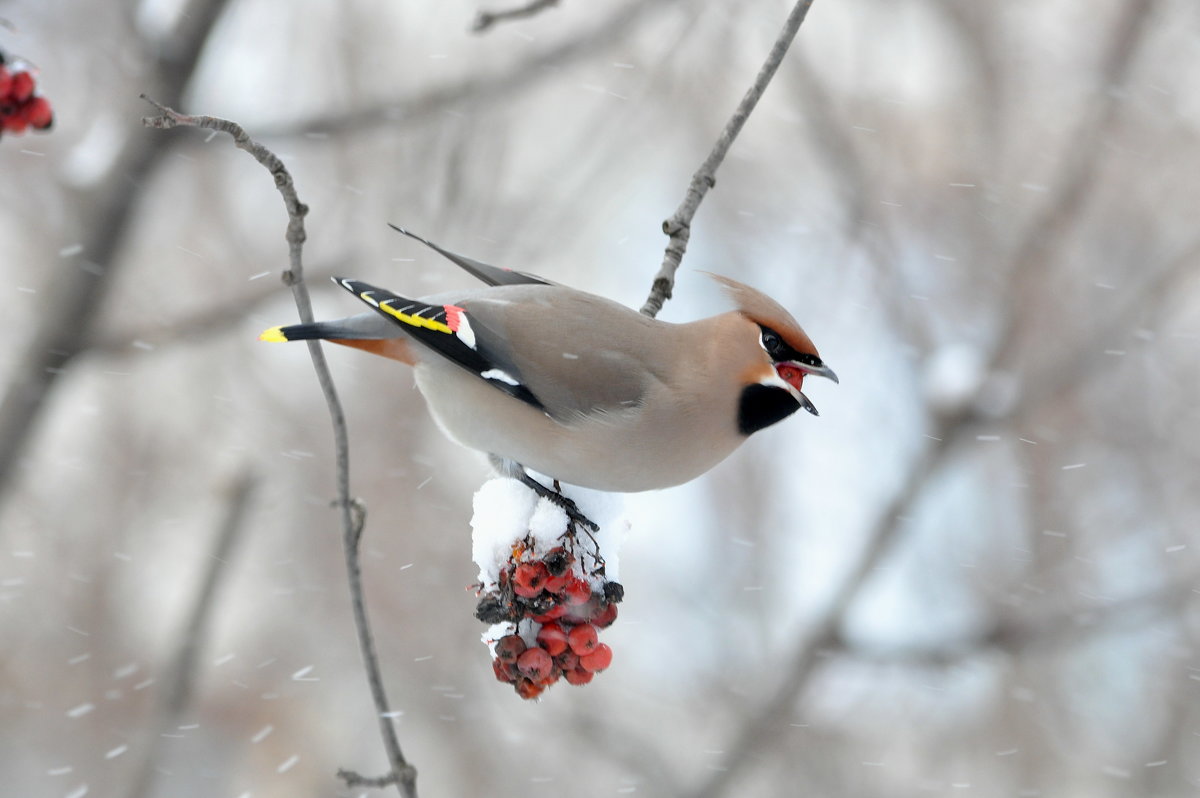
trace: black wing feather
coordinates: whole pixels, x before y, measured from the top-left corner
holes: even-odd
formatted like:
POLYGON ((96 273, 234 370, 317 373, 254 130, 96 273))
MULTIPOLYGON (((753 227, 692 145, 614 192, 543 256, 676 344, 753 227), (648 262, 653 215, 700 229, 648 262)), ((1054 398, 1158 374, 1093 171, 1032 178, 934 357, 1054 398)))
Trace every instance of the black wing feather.
POLYGON ((491 286, 529 284, 552 285, 552 283, 538 276, 497 267, 451 252, 428 240, 405 229, 389 223, 391 228, 404 235, 420 242, 442 255, 480 280, 491 286))
MULTIPOLYGON (((400 296, 362 281, 335 277, 334 282, 353 294, 398 326, 414 339, 462 368, 466 369, 498 389, 545 412, 543 404, 519 379, 510 365, 495 362, 469 344, 452 329, 448 315, 448 306, 432 304, 400 296), (500 374, 512 378, 512 382, 502 378, 500 374)), ((451 306, 450 310, 465 314, 463 310, 451 306)))

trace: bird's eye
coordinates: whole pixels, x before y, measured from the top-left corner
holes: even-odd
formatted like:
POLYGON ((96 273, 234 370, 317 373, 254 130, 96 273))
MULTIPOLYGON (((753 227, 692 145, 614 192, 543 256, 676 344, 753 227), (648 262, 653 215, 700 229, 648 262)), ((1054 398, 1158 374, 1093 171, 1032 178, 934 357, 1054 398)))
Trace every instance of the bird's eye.
POLYGON ((785 346, 780 336, 772 330, 763 327, 761 338, 761 343, 765 351, 774 358, 781 356, 784 352, 785 346))

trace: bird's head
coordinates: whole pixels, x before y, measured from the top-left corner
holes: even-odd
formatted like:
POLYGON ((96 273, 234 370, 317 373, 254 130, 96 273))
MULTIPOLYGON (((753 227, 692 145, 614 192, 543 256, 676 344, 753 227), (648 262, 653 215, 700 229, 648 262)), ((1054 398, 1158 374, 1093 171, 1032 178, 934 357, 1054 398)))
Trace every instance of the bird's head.
POLYGON ((825 377, 837 383, 838 377, 822 360, 813 342, 787 310, 770 298, 755 289, 732 279, 715 274, 711 276, 719 282, 736 305, 738 313, 753 325, 761 355, 755 355, 753 364, 743 376, 744 385, 739 408, 739 426, 744 434, 749 434, 776 422, 800 408, 818 416, 817 409, 802 391, 804 378, 809 375, 825 377))

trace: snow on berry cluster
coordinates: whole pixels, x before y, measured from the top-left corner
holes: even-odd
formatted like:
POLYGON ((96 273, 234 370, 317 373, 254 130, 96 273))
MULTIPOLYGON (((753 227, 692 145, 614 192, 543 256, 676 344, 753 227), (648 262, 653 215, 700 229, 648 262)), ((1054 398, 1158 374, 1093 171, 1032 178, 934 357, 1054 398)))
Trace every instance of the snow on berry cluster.
POLYGON ((53 123, 53 114, 50 102, 37 91, 34 72, 20 61, 8 62, 0 52, 0 133, 21 134, 31 127, 37 130, 47 130, 53 123))
POLYGON ((511 684, 520 697, 532 700, 561 678, 573 685, 585 685, 612 662, 612 648, 599 641, 599 632, 614 622, 624 590, 617 581, 618 548, 629 526, 621 511, 619 497, 567 486, 562 493, 575 501, 581 511, 601 527, 596 533, 569 524, 565 512, 551 501, 539 498, 516 480, 499 478, 487 482, 475 496, 475 513, 472 520, 474 559, 480 568, 476 617, 491 625, 482 637, 492 650, 494 674, 499 681, 511 684))

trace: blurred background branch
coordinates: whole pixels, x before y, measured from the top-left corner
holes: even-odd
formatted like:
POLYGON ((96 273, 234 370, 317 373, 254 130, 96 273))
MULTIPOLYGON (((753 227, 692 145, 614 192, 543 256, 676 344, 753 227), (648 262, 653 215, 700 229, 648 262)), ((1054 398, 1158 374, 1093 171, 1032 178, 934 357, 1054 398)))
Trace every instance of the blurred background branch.
POLYGON ((493 11, 479 10, 472 26, 472 31, 476 33, 485 32, 498 23, 531 17, 547 9, 558 5, 559 0, 530 0, 532 1, 503 10, 493 11))
POLYGON ((1071 645, 1097 636, 1125 631, 1134 623, 1144 623, 1155 616, 1170 616, 1185 609, 1195 598, 1196 574, 1191 574, 1186 578, 1173 580, 1168 585, 1133 596, 1101 603, 1091 602, 1081 606, 1057 608, 1036 617, 1017 619, 996 618, 989 626, 970 638, 947 642, 935 647, 901 647, 877 650, 864 650, 843 639, 832 641, 830 651, 887 665, 900 664, 922 667, 945 668, 971 657, 980 657, 999 652, 1013 657, 1027 656, 1038 650, 1071 645))
MULTIPOLYGON (((103 357, 127 356, 140 352, 155 351, 180 344, 201 343, 243 321, 278 297, 279 289, 275 280, 261 279, 234 299, 192 314, 186 317, 151 327, 117 332, 107 331, 86 344, 87 353, 103 357)), ((336 272, 334 268, 324 267, 313 270, 311 282, 316 286, 323 286, 336 272)), ((352 258, 338 258, 339 264, 352 258)))
POLYGON ((147 742, 136 777, 127 794, 131 798, 143 798, 154 793, 154 786, 165 740, 178 732, 181 720, 193 699, 201 653, 204 649, 218 592, 238 542, 246 526, 245 519, 259 480, 251 471, 242 471, 229 488, 225 514, 213 538, 212 547, 190 608, 186 623, 180 631, 154 720, 148 724, 144 736, 147 742))
MULTIPOLYGON (((80 217, 77 224, 82 243, 76 257, 52 275, 50 287, 44 288, 41 318, 18 360, 0 403, 0 505, 4 502, 19 460, 55 385, 83 344, 120 265, 120 255, 138 207, 139 191, 169 150, 169 144, 127 135, 111 159, 112 166, 97 184, 71 193, 70 206, 80 217)), ((175 30, 157 42, 142 36, 131 36, 132 57, 145 59, 155 94, 169 103, 177 103, 193 74, 208 39, 229 0, 193 0, 188 3, 175 30)))
MULTIPOLYGON (((812 396, 822 417, 787 420, 694 484, 626 499, 634 525, 620 559, 627 599, 606 637, 616 656, 601 680, 524 705, 493 681, 470 594, 469 501, 487 466, 444 441, 406 374, 348 350, 329 353, 355 448, 355 491, 373 508, 360 562, 396 726, 429 791, 449 795, 629 794, 913 798, 940 795, 1188 796, 1195 791, 1196 671, 1200 416, 1195 408, 1200 114, 1194 95, 1200 10, 1183 0, 1001 4, 849 0, 814 5, 769 91, 722 164, 663 320, 690 320, 727 307, 707 281, 685 279, 688 268, 732 275, 766 291, 795 313, 843 382, 812 396)), ((133 124, 136 91, 159 84, 158 56, 193 34, 200 3, 143 2, 105 10, 53 0, 23 6, 2 46, 33 61, 58 116, 52 133, 1 140, 5 395, 44 383, 32 412, 7 416, 0 558, 0 767, 13 794, 121 794, 153 760, 153 794, 283 796, 344 793, 337 766, 386 773, 354 631, 331 586, 341 577, 328 500, 336 453, 303 350, 255 344, 255 335, 295 312, 262 274, 278 268, 281 211, 272 186, 222 139, 147 134, 133 124), (243 522, 254 529, 226 571, 176 736, 150 740, 173 677, 162 647, 190 614, 228 497, 195 490, 247 465, 261 478, 243 522), (83 326, 58 283, 90 269, 107 275, 83 326), (50 328, 83 357, 60 359, 50 328)), ((432 295, 467 284, 462 276, 385 230, 395 220, 486 261, 530 271, 637 306, 662 252, 659 226, 776 38, 791 1, 575 3, 474 35, 464 29, 480 0, 427 4, 230 2, 212 25, 178 107, 205 108, 263 133, 319 211, 308 220, 308 260, 398 290, 432 295)), ((320 317, 345 315, 345 297, 313 291, 320 317)))
MULTIPOLYGON (((900 528, 958 443, 974 431, 981 419, 973 411, 978 399, 973 397, 968 405, 940 412, 927 436, 932 442, 909 470, 907 478, 873 527, 855 567, 841 584, 815 627, 810 630, 783 671, 788 676, 744 725, 726 750, 725 764, 694 793, 699 798, 714 798, 723 795, 766 740, 789 716, 825 650, 837 645, 848 613, 870 577, 898 543, 900 528)), ((1027 292, 1029 283, 1047 272, 1063 251, 1054 247, 1069 221, 1079 214, 1084 196, 1097 174, 1098 141, 1114 118, 1112 94, 1124 81, 1153 6, 1152 0, 1138 0, 1129 4, 1113 27, 1110 45, 1102 60, 1101 84, 1111 88, 1099 102, 1099 110, 1088 108, 1081 121, 1044 213, 1037 218, 1014 258, 1012 286, 1027 292)), ((1006 327, 989 361, 988 372, 1000 367, 1018 347, 1018 335, 1024 331, 1025 312, 1033 303, 1016 299, 1020 294, 1014 290, 1006 327)))
POLYGON ((590 58, 624 40, 635 32, 638 26, 658 12, 677 4, 680 0, 635 0, 625 3, 600 23, 525 59, 506 69, 485 72, 451 85, 430 89, 424 86, 416 96, 404 96, 354 109, 346 113, 322 114, 262 132, 264 138, 280 138, 338 136, 359 136, 381 127, 395 133, 407 127, 421 124, 460 107, 480 108, 503 103, 517 93, 529 90, 532 84, 549 78, 555 70, 574 62, 590 58))

